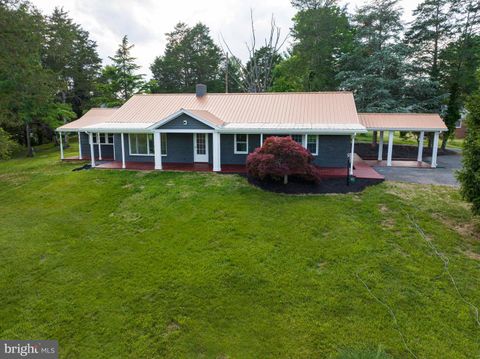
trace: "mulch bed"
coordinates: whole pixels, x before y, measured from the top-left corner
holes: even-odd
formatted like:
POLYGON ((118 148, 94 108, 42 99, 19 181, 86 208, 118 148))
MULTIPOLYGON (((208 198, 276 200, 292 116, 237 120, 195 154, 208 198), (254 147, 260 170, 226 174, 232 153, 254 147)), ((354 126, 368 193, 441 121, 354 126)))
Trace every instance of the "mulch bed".
MULTIPOLYGON (((411 145, 393 145, 393 159, 416 159, 418 152, 418 147, 411 145)), ((378 153, 378 145, 373 146, 369 143, 355 143, 355 152, 363 159, 377 159, 378 153)), ((456 152, 447 149, 443 152, 439 147, 438 152, 438 156, 445 155, 449 155, 456 154, 456 152)), ((423 152, 423 157, 431 156, 432 150, 431 148, 424 147, 423 152)), ((384 160, 386 158, 388 150, 388 144, 384 144, 383 153, 384 160)))
POLYGON ((262 181, 246 176, 250 184, 258 187, 263 190, 277 193, 292 194, 314 194, 345 193, 360 192, 369 186, 381 183, 384 180, 360 179, 354 179, 356 181, 347 186, 346 178, 325 179, 318 184, 303 181, 302 179, 289 178, 289 183, 285 185, 281 182, 269 181, 262 181))

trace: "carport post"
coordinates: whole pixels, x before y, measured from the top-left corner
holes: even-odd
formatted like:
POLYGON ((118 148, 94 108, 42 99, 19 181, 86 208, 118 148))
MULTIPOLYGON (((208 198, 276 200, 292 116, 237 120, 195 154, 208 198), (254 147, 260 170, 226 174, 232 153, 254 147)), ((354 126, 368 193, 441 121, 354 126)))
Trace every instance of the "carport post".
POLYGON ((102 160, 101 144, 101 142, 100 133, 97 133, 97 138, 96 136, 98 143, 98 148, 99 156, 99 160, 102 160))
POLYGON ((354 154, 355 136, 357 134, 353 134, 351 137, 351 147, 350 162, 349 175, 353 176, 354 160, 354 154))
POLYGON ((384 137, 384 131, 380 131, 379 134, 380 137, 379 138, 378 156, 377 160, 380 161, 382 161, 383 157, 383 153, 384 137))
POLYGON ((259 146, 260 148, 263 144, 263 133, 260 133, 260 146, 259 146))
POLYGON ((121 143, 122 159, 122 169, 124 169, 126 168, 125 159, 125 154, 124 137, 124 133, 121 133, 121 143))
POLYGON ((78 138, 79 154, 79 159, 82 160, 83 158, 82 150, 81 141, 81 134, 82 133, 78 132, 78 138))
POLYGON ((155 164, 154 168, 157 170, 162 170, 162 164, 161 145, 161 136, 160 132, 154 132, 154 150, 155 160, 155 164))
POLYGON ((392 161, 393 143, 393 139, 394 131, 390 130, 389 133, 388 151, 387 158, 387 166, 392 166, 392 161))
POLYGON ((62 132, 59 132, 59 140, 60 150, 61 160, 65 159, 64 158, 64 153, 62 137, 63 136, 62 132))
POLYGON ((93 133, 90 132, 88 135, 89 135, 90 152, 91 160, 91 167, 94 168, 95 166, 95 155, 94 150, 93 137, 93 133))
POLYGON ((431 166, 432 168, 436 168, 437 166, 437 155, 438 151, 439 135, 440 132, 435 132, 434 134, 434 138, 432 152, 431 166))
POLYGON ((419 138, 419 143, 417 160, 418 162, 422 162, 423 155, 424 137, 424 131, 420 131, 419 138))

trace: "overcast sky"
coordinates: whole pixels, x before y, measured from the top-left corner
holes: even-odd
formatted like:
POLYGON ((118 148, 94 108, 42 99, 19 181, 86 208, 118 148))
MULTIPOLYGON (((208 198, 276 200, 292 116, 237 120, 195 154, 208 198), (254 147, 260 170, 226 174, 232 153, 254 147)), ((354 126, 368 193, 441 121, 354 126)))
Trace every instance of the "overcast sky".
MULTIPOLYGON (((151 75, 149 68, 155 57, 163 53, 166 42, 165 33, 171 31, 177 22, 182 21, 191 26, 200 21, 208 26, 215 41, 220 44, 222 35, 235 55, 243 59, 248 55, 244 44, 250 38, 250 8, 253 10, 258 39, 262 39, 267 35, 270 28, 270 19, 273 12, 277 24, 286 35, 292 25, 291 19, 296 11, 290 6, 290 0, 116 0, 112 1, 92 0, 31 0, 44 14, 50 14, 56 6, 62 7, 69 12, 71 17, 85 29, 90 32, 91 38, 97 42, 99 53, 105 64, 109 62, 108 57, 113 55, 124 34, 135 44, 133 52, 138 64, 142 66, 141 70, 149 79, 151 75)), ((410 20, 412 11, 420 0, 401 0, 400 2, 405 11, 404 21, 410 20)), ((342 4, 348 3, 350 12, 366 0, 342 0, 342 4)))

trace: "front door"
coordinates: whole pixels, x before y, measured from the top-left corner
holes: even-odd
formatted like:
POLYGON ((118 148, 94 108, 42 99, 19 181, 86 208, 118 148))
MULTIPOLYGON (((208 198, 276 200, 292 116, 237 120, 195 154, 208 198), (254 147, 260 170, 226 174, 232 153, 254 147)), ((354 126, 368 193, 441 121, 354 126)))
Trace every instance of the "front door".
POLYGON ((194 136, 194 162, 208 162, 208 134, 204 133, 195 133, 194 136))

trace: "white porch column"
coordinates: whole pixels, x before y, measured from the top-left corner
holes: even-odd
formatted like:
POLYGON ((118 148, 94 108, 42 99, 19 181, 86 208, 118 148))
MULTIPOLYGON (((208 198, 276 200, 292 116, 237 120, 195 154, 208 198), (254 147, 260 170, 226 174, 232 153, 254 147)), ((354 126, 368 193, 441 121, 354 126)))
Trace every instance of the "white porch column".
POLYGON ((423 155, 424 137, 424 131, 420 131, 419 136, 418 153, 417 157, 417 161, 420 162, 423 160, 423 155))
POLYGON ((384 137, 384 131, 379 131, 379 143, 378 152, 378 156, 377 160, 380 161, 382 161, 383 157, 383 153, 384 137))
POLYGON ((433 168, 437 167, 437 156, 438 150, 439 136, 440 132, 435 132, 434 135, 434 139, 433 143, 432 154, 431 167, 433 168))
POLYGON ((213 136, 213 171, 217 172, 221 171, 221 148, 220 150, 221 140, 220 133, 214 131, 213 136))
POLYGON ((392 166, 392 161, 393 143, 394 131, 390 130, 389 133, 388 151, 387 158, 387 166, 392 166))
POLYGON ((99 156, 99 160, 102 160, 101 143, 100 135, 101 134, 97 133, 98 149, 99 156))
POLYGON ((260 146, 259 146, 260 148, 263 144, 263 133, 261 133, 260 136, 260 146))
POLYGON ((78 132, 78 138, 79 154, 79 159, 82 160, 83 158, 82 150, 81 141, 81 132, 78 132))
POLYGON ((155 169, 158 170, 162 170, 162 166, 161 147, 161 133, 159 132, 154 132, 154 144, 155 164, 155 169))
POLYGON ((121 144, 122 160, 122 169, 124 169, 126 168, 125 157, 125 152, 124 137, 124 133, 121 133, 121 144))
POLYGON ((354 159, 354 154, 355 136, 357 134, 353 134, 351 137, 351 146, 350 161, 350 165, 349 174, 352 175, 353 175, 354 159))
POLYGON ((89 133, 89 139, 90 151, 91 163, 91 167, 95 167, 95 158, 93 138, 93 133, 89 133))
POLYGON ((63 138, 62 140, 63 136, 62 132, 59 132, 59 138, 60 152, 61 160, 65 159, 64 158, 63 140, 63 138))

